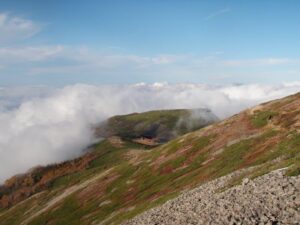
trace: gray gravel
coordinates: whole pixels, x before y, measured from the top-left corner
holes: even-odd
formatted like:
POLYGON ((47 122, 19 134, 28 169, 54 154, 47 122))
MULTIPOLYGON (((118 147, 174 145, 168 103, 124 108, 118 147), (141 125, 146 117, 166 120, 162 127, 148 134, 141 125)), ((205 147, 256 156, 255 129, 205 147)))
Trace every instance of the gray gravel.
POLYGON ((130 225, 156 225, 160 224, 171 225, 182 225, 187 224, 191 225, 202 224, 245 224, 249 225, 258 224, 300 224, 300 176, 294 177, 289 177, 284 175, 284 170, 280 169, 252 180, 245 178, 241 185, 233 187, 222 192, 218 191, 227 184, 230 179, 236 175, 236 173, 231 174, 200 186, 197 188, 182 194, 175 199, 171 200, 156 208, 149 210, 126 222, 123 224, 130 225))

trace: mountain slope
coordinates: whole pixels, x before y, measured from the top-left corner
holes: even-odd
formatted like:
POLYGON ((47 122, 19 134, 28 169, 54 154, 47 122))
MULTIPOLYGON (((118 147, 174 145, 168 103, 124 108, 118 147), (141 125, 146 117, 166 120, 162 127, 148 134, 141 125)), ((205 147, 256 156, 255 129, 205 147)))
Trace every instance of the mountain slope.
POLYGON ((153 140, 154 143, 163 143, 175 138, 175 137, 201 128, 218 121, 218 119, 209 109, 193 109, 189 110, 185 109, 178 109, 176 110, 160 110, 141 113, 135 113, 127 115, 116 116, 112 117, 97 127, 96 132, 98 136, 103 137, 119 136, 124 139, 133 140, 137 140, 140 138, 145 138, 153 140))
POLYGON ((247 225, 260 224, 297 224, 300 220, 300 175, 294 177, 284 176, 285 169, 281 169, 273 171, 267 174, 256 178, 253 181, 245 178, 241 184, 222 191, 230 181, 236 176, 240 176, 246 169, 219 178, 200 186, 190 191, 185 192, 175 199, 171 200, 156 208, 148 211, 125 223, 127 225, 143 225, 166 224, 178 225, 185 224, 189 225, 218 224, 243 224, 247 225))
POLYGON ((61 163, 48 166, 34 168, 28 173, 17 175, 7 180, 3 186, 0 186, 0 207, 9 207, 26 198, 51 186, 56 179, 74 173, 78 173, 86 169, 92 164, 94 160, 102 156, 108 150, 112 147, 126 149, 130 148, 149 149, 160 144, 163 142, 174 138, 180 134, 195 130, 215 122, 219 119, 209 110, 205 109, 181 109, 179 110, 166 110, 154 111, 117 116, 110 118, 104 123, 95 128, 97 135, 101 138, 106 137, 109 141, 100 144, 102 151, 93 151, 98 148, 92 146, 86 150, 88 153, 79 158, 61 163), (125 147, 122 146, 122 140, 126 140, 125 147))
POLYGON ((287 175, 298 175, 300 170, 300 92, 298 94, 257 106, 218 123, 179 137, 163 145, 151 148, 116 138, 109 138, 92 147, 89 153, 95 157, 88 162, 84 169, 64 176, 59 176, 42 191, 13 206, 9 209, 5 208, 0 211, 0 224, 117 224, 123 222, 148 209, 161 204, 171 198, 175 197, 184 190, 188 190, 206 182, 242 169, 253 168, 233 177, 228 184, 228 188, 240 183, 245 176, 253 178, 279 168, 288 167, 287 175))

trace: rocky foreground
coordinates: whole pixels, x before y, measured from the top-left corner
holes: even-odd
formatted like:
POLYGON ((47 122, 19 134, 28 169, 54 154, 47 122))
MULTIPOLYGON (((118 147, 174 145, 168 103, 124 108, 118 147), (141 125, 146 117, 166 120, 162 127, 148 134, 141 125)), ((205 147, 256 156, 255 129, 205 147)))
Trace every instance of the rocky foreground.
POLYGON ((188 224, 192 225, 201 224, 287 224, 300 224, 300 176, 289 177, 284 175, 286 170, 280 169, 252 180, 245 178, 242 184, 222 191, 231 179, 236 173, 215 180, 190 191, 184 193, 177 198, 169 201, 161 206, 150 210, 140 215, 125 223, 127 225, 149 225, 168 224, 177 225, 188 224))

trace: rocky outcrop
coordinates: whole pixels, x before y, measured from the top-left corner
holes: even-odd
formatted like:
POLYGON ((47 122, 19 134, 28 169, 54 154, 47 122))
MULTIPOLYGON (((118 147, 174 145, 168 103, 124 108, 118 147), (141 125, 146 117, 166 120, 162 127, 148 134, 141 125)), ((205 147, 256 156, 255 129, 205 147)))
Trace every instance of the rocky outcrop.
POLYGON ((224 188, 234 173, 203 185, 195 189, 182 194, 178 198, 169 201, 159 207, 150 210, 125 223, 127 225, 147 225, 170 224, 174 225, 189 224, 189 225, 204 224, 300 224, 300 176, 290 177, 284 175, 284 170, 278 170, 252 180, 245 178, 241 184, 220 193, 220 189, 224 188))

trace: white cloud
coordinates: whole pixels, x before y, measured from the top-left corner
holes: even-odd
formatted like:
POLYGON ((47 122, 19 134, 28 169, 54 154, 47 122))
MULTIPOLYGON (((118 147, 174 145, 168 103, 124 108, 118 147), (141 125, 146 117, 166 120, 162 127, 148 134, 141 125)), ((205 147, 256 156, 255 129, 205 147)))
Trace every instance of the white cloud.
POLYGON ((211 14, 204 18, 204 20, 210 20, 223 14, 230 12, 232 10, 228 7, 224 8, 215 12, 211 13, 211 14))
MULTIPOLYGON (((141 76, 156 76, 156 78, 162 77, 173 76, 172 80, 178 77, 177 81, 184 80, 184 77, 199 77, 199 75, 204 75, 210 79, 221 79, 235 76, 238 81, 242 74, 248 71, 243 70, 239 72, 238 70, 245 67, 252 68, 260 68, 267 71, 260 71, 260 75, 266 72, 271 73, 276 71, 270 71, 270 67, 275 68, 278 66, 288 66, 293 67, 280 72, 283 74, 293 76, 288 70, 298 71, 296 67, 300 67, 300 59, 294 58, 273 58, 275 57, 257 59, 237 60, 224 59, 224 56, 215 55, 201 56, 185 54, 180 55, 170 54, 162 54, 151 56, 145 56, 130 54, 104 54, 100 52, 95 52, 88 48, 58 45, 45 45, 41 46, 9 47, 0 47, 0 75, 9 75, 11 74, 20 76, 29 75, 58 75, 62 76, 87 75, 104 76, 108 74, 118 77, 130 75, 141 76)), ((259 77, 259 73, 250 75, 259 77)), ((297 75, 299 73, 293 72, 297 75)))
POLYGON ((150 82, 168 80, 175 82, 216 82, 220 83, 229 82, 243 82, 268 81, 272 78, 274 83, 279 82, 295 80, 299 74, 300 64, 300 59, 294 58, 277 58, 273 57, 265 58, 241 60, 235 60, 225 59, 225 56, 215 54, 206 56, 202 56, 187 54, 178 55, 172 54, 161 54, 150 56, 145 56, 130 54, 106 54, 89 49, 85 47, 79 47, 59 45, 42 45, 42 46, 10 47, 0 47, 0 80, 5 84, 11 75, 20 79, 28 78, 28 83, 40 84, 43 81, 47 82, 60 80, 56 78, 62 77, 61 81, 73 79, 73 82, 84 82, 91 81, 112 82, 119 81, 128 83, 146 81, 150 82), (57 79, 48 79, 53 76, 57 79), (249 71, 244 69, 249 67, 249 71))
POLYGON ((45 87, 19 88, 0 88, 0 182, 12 175, 25 171, 33 166, 62 161, 79 155, 84 147, 90 144, 93 140, 91 127, 109 116, 157 109, 186 108, 198 108, 203 107, 210 108, 218 116, 222 118, 229 116, 257 103, 291 94, 300 91, 299 81, 275 86, 257 85, 245 85, 213 86, 201 84, 182 84, 170 85, 166 83, 155 83, 150 85, 143 83, 133 85, 115 86, 105 86, 77 85, 69 86, 59 89, 50 89, 45 87))
POLYGON ((63 76, 69 75, 72 76, 80 74, 81 75, 101 75, 110 73, 119 77, 122 74, 137 73, 144 74, 147 70, 149 74, 156 70, 161 73, 163 73, 164 68, 175 65, 183 61, 188 57, 181 55, 162 54, 153 56, 145 56, 130 54, 104 54, 100 52, 95 52, 87 48, 81 47, 75 47, 59 45, 45 45, 43 46, 9 47, 0 47, 0 60, 2 69, 0 74, 19 74, 20 76, 29 75, 36 75, 59 74, 63 76))
POLYGON ((10 15, 12 14, 6 13, 0 13, 0 44, 10 43, 13 42, 31 37, 39 32, 41 28, 41 26, 34 22, 30 20, 15 16, 10 15))
POLYGON ((300 64, 300 59, 282 58, 260 58, 262 59, 257 59, 239 60, 224 60, 222 63, 223 65, 231 67, 246 67, 265 66, 270 66, 283 65, 300 64))
POLYGON ((0 48, 0 61, 9 64, 33 62, 46 62, 49 60, 62 60, 76 64, 78 63, 92 65, 90 64, 96 65, 100 67, 107 68, 111 68, 126 65, 135 65, 139 67, 151 66, 152 65, 169 64, 173 63, 181 59, 183 56, 175 55, 159 55, 152 57, 148 57, 130 54, 107 54, 95 53, 90 50, 86 48, 78 47, 71 47, 59 45, 48 45, 43 46, 37 46, 15 47, 4 47, 0 48))
POLYGON ((29 47, 8 47, 0 48, 0 61, 4 64, 9 65, 23 63, 34 62, 38 62, 50 60, 50 59, 62 57, 62 55, 61 55, 64 51, 64 47, 62 46, 43 46, 33 47, 27 46, 29 47))

